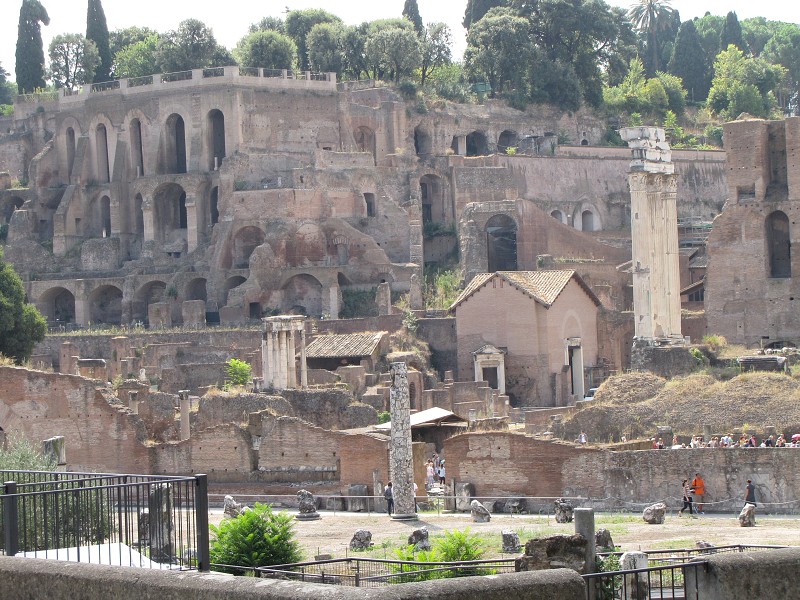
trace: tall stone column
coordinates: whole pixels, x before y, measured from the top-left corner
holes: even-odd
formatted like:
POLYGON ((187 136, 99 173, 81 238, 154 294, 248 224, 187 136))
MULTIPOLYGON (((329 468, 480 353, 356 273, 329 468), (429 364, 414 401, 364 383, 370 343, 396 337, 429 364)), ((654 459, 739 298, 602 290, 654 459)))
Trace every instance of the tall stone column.
POLYGON ((286 357, 286 331, 280 330, 282 331, 278 331, 278 355, 277 359, 278 369, 278 387, 284 390, 287 386, 287 365, 285 357, 286 357))
POLYGON ((264 381, 264 385, 268 386, 272 385, 273 374, 272 373, 272 337, 272 332, 267 330, 265 324, 262 339, 262 376, 264 381))
POLYGON ((179 390, 180 406, 180 435, 181 441, 188 440, 190 437, 190 407, 189 390, 179 390))
POLYGON ((195 196, 187 193, 186 202, 185 202, 187 221, 187 251, 191 252, 197 248, 198 244, 198 235, 199 227, 197 206, 195 196))
POLYGON ((408 381, 408 368, 406 362, 392 362, 391 367, 392 384, 390 390, 390 405, 391 425, 389 458, 395 513, 392 518, 408 520, 416 518, 413 487, 413 460, 410 418, 410 401, 408 381))
POLYGON ((155 240, 155 229, 153 203, 152 198, 147 197, 143 199, 142 208, 144 233, 143 233, 145 242, 155 240))
POLYGON ((295 355, 295 333, 292 329, 286 332, 287 344, 286 362, 287 372, 287 379, 286 388, 293 389, 297 387, 295 355))

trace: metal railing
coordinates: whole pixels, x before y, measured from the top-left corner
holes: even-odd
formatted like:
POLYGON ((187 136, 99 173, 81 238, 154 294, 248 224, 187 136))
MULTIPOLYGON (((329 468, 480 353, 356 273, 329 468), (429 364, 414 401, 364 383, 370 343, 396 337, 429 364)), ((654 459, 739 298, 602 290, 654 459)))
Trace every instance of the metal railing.
POLYGON ((698 576, 686 577, 687 571, 707 568, 705 560, 675 565, 587 574, 582 576, 586 585, 587 600, 614 600, 618 599, 643 600, 690 598, 701 600, 697 586, 698 576))
POLYGON ((182 71, 161 74, 161 81, 162 83, 182 81, 186 80, 190 80, 193 78, 193 74, 191 70, 182 71))
POLYGON ((90 91, 93 93, 120 89, 120 80, 112 80, 110 81, 103 82, 97 83, 92 83, 90 91))
POLYGON ((460 562, 430 562, 408 561, 348 557, 348 558, 270 566, 255 569, 259 577, 354 587, 380 587, 396 584, 455 577, 488 575, 515 572, 514 559, 483 560, 460 562))
POLYGON ((148 76, 143 76, 131 78, 128 78, 127 83, 128 88, 138 87, 146 85, 153 85, 153 75, 146 75, 148 76))
POLYGON ((220 77, 224 76, 224 67, 214 67, 210 68, 204 68, 201 75, 205 78, 220 77))
POLYGON ((209 570, 209 541, 207 479, 204 474, 193 477, 150 476, 144 475, 31 471, 0 471, 0 519, 0 548, 7 555, 158 569, 209 570))

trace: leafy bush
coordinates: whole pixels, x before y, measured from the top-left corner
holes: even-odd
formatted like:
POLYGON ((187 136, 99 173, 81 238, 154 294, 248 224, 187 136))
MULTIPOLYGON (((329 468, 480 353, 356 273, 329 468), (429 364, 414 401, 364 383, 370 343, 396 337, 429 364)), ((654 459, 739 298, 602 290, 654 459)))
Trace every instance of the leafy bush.
POLYGON ((389 422, 391 420, 391 416, 389 412, 387 411, 382 411, 378 413, 378 423, 381 424, 389 422))
POLYGON ((256 567, 300 562, 302 554, 294 532, 293 517, 284 511, 275 513, 269 504, 256 503, 252 509, 244 512, 234 519, 224 519, 219 526, 210 525, 212 537, 210 544, 210 562, 214 565, 229 565, 228 567, 212 566, 214 570, 240 575, 247 573, 246 569, 237 568, 233 566, 248 567, 256 567))
POLYGON ((481 538, 476 534, 471 533, 469 527, 463 531, 455 530, 445 532, 444 536, 440 537, 435 540, 434 549, 441 561, 454 562, 459 562, 480 560, 485 552, 481 538))
MULTIPOLYGON (((622 580, 619 578, 605 578, 596 580, 595 597, 598 600, 612 600, 618 597, 622 587, 622 580)), ((620 565, 619 556, 614 554, 610 554, 604 557, 597 557, 596 562, 598 572, 615 572, 620 570, 620 565)))
POLYGON ((232 358, 226 363, 227 366, 226 371, 229 384, 242 386, 246 385, 250 382, 252 373, 251 367, 247 362, 232 358))
POLYGON ((342 288, 342 306, 339 315, 340 318, 344 319, 377 316, 378 309, 375 297, 376 293, 376 289, 361 290, 342 288))
MULTIPOLYGON (((413 544, 395 550, 395 555, 399 560, 426 563, 453 562, 464 562, 480 560, 483 556, 485 551, 483 541, 479 535, 471 533, 469 527, 464 530, 445 531, 444 535, 433 540, 432 551, 415 551, 413 544)), ((399 582, 422 581, 432 579, 448 578, 464 576, 493 574, 496 570, 490 569, 469 568, 455 571, 445 570, 428 573, 422 572, 404 576, 399 582)), ((424 571, 441 568, 437 565, 418 565, 410 568, 416 571, 424 571)), ((399 565, 394 572, 408 571, 410 567, 399 565)))
POLYGON ((708 346, 713 352, 717 352, 723 348, 727 346, 727 341, 725 337, 720 335, 711 334, 703 336, 702 343, 708 346))
POLYGON ((424 291, 424 299, 426 308, 435 309, 448 309, 457 298, 460 293, 461 283, 461 278, 459 272, 455 270, 448 270, 446 271, 435 271, 426 274, 426 283, 424 291))

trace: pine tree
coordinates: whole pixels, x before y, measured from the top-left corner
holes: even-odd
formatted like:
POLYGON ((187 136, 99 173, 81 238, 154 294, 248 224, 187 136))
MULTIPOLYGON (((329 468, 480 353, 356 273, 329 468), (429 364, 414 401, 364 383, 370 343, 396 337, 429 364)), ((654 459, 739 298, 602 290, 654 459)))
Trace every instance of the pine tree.
POLYGON ((110 80, 113 58, 110 51, 109 34, 105 14, 100 0, 88 0, 86 39, 92 40, 95 44, 99 53, 100 61, 96 69, 93 82, 101 82, 110 80))
POLYGON ((711 86, 709 70, 705 62, 705 56, 699 35, 693 21, 689 20, 681 24, 676 39, 668 70, 672 74, 682 79, 684 88, 688 93, 690 100, 697 101, 705 99, 711 86))
POLYGON ((38 0, 23 0, 20 11, 16 52, 16 80, 19 93, 30 93, 45 87, 44 74, 45 58, 40 23, 49 24, 49 17, 46 10, 38 0))
POLYGON ((747 52, 747 48, 743 40, 741 25, 735 12, 732 11, 727 13, 720 36, 720 50, 726 50, 731 43, 742 51, 747 52))
POLYGON ((419 11, 417 0, 405 0, 404 9, 403 7, 402 15, 413 23, 417 34, 422 34, 424 30, 424 25, 421 17, 419 11))

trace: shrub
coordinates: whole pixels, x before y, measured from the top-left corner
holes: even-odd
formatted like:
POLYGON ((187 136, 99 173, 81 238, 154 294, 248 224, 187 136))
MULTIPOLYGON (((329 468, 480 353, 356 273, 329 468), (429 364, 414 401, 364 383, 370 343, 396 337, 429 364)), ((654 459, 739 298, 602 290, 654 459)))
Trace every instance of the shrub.
POLYGON ((723 348, 727 346, 727 341, 724 336, 711 334, 703 336, 702 340, 703 344, 708 345, 712 352, 717 352, 723 348))
POLYGON ((471 533, 469 527, 463 531, 455 530, 445 532, 445 535, 435 540, 434 549, 440 558, 439 560, 449 562, 460 562, 480 560, 484 553, 483 543, 480 537, 476 534, 471 533))
POLYGON ((256 503, 252 509, 244 512, 234 519, 224 519, 219 526, 210 525, 212 537, 209 548, 212 565, 229 565, 228 567, 212 566, 214 570, 240 575, 244 574, 248 570, 234 567, 257 567, 298 562, 303 558, 294 532, 293 517, 284 511, 275 514, 270 505, 256 503))
POLYGON ((391 418, 391 414, 387 411, 382 411, 378 413, 378 423, 381 424, 385 423, 390 422, 391 418))
POLYGON ((247 362, 232 358, 226 363, 227 367, 226 370, 229 384, 242 386, 246 385, 250 382, 252 371, 251 367, 247 362))

